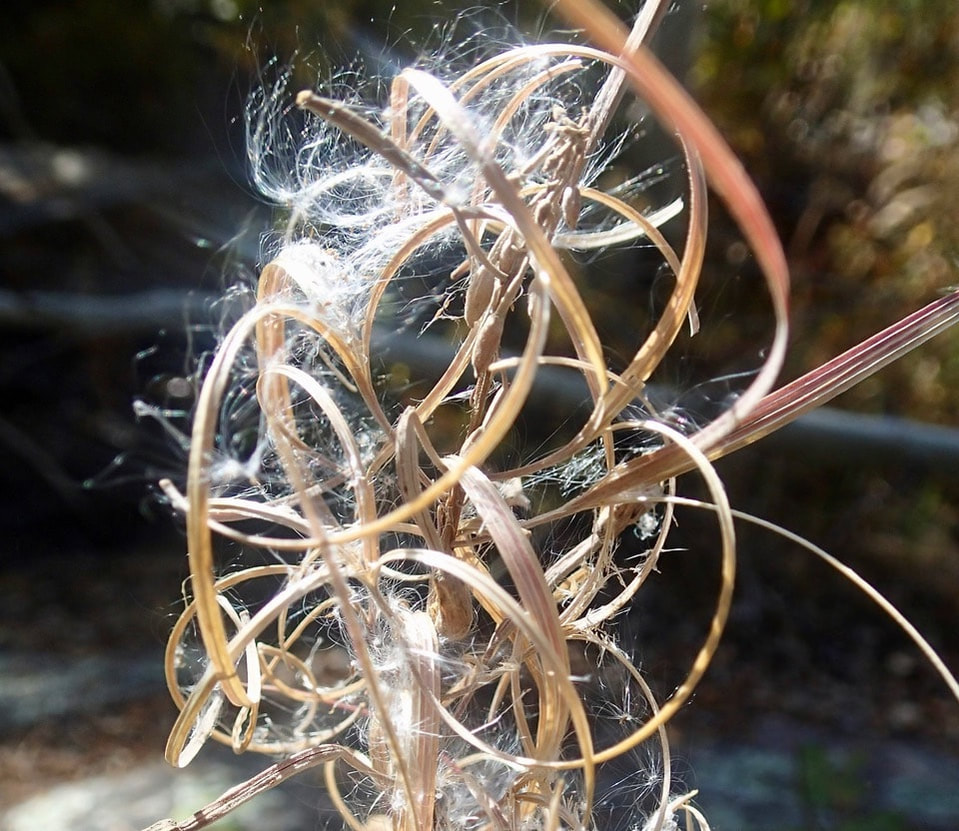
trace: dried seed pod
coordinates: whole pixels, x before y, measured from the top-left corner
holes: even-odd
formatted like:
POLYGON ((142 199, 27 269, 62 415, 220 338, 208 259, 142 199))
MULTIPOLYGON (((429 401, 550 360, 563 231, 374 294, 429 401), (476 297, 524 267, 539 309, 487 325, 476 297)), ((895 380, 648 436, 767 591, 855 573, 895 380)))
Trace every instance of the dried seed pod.
POLYGON ((464 318, 467 324, 471 327, 477 323, 489 306, 493 293, 496 281, 496 277, 488 267, 479 263, 470 273, 465 299, 464 318))
POLYGON ((566 224, 570 229, 574 229, 577 225, 581 209, 581 195, 577 186, 569 185, 564 188, 561 199, 561 207, 563 219, 566 224))
POLYGON ((505 320, 505 314, 494 311, 487 314, 480 324, 480 328, 472 350, 471 361, 476 376, 485 373, 498 354, 503 332, 505 320))
POLYGON ((462 581, 448 575, 437 574, 432 581, 428 610, 437 631, 442 637, 455 641, 465 638, 472 630, 475 615, 470 590, 462 581))

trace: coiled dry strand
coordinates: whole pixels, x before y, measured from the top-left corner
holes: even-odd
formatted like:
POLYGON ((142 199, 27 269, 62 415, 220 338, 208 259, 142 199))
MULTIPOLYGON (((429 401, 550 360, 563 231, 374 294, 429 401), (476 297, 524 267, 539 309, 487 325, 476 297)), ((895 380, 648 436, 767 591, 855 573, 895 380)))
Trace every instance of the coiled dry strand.
POLYGON ((165 752, 171 764, 186 765, 209 737, 235 748, 285 757, 188 821, 153 827, 196 829, 294 773, 319 765, 342 820, 353 829, 583 828, 592 826, 598 767, 655 737, 659 749, 635 778, 657 783, 635 828, 676 828, 674 815, 685 811, 686 828, 709 827, 685 796, 672 795, 665 723, 689 696, 710 662, 725 624, 736 570, 733 514, 708 459, 769 427, 764 401, 781 363, 786 336, 787 275, 782 251, 757 193, 713 127, 643 46, 663 8, 649 1, 627 35, 592 2, 559 3, 602 47, 546 44, 505 49, 450 79, 440 68, 404 70, 393 82, 384 123, 356 105, 304 90, 295 100, 310 118, 287 201, 291 217, 280 250, 261 273, 255 306, 225 335, 204 379, 193 428, 186 494, 163 484, 173 504, 188 516, 190 599, 172 634, 165 661, 169 689, 180 711, 165 752), (635 402, 686 321, 697 326, 694 296, 705 250, 707 178, 728 203, 763 268, 777 324, 767 363, 729 411, 687 436, 636 412, 635 402), (721 587, 711 625, 686 679, 665 702, 658 702, 610 628, 656 566, 670 527, 675 474, 699 469, 709 490, 721 540, 721 587), (650 333, 617 373, 609 370, 595 324, 562 254, 643 239, 657 249, 675 282, 659 319, 636 324, 650 333), (436 319, 450 318, 451 360, 414 403, 400 408, 385 395, 374 368, 374 324, 387 318, 390 292, 407 276, 435 274, 435 251, 459 262, 434 281, 436 319), (630 88, 674 131, 685 161, 687 188, 681 200, 645 211, 594 184, 614 144, 604 137, 614 110, 630 88), (582 378, 592 407, 559 446, 509 465, 500 451, 545 365, 582 378), (641 560, 626 568, 613 557, 622 533, 642 527, 650 543, 641 560), (218 476, 217 460, 238 446, 254 460, 242 482, 218 476), (674 250, 658 226, 683 210, 687 229, 682 251, 674 250), (262 561, 230 568, 214 555, 221 540, 262 561), (230 421, 227 398, 254 411, 252 440, 230 421), (501 343, 505 333, 526 333, 520 355, 507 355, 501 343), (616 730, 595 731, 600 713, 616 713, 616 730), (590 89, 601 66, 607 75, 594 95, 590 89), (562 540, 560 551, 545 550, 543 540, 562 540))

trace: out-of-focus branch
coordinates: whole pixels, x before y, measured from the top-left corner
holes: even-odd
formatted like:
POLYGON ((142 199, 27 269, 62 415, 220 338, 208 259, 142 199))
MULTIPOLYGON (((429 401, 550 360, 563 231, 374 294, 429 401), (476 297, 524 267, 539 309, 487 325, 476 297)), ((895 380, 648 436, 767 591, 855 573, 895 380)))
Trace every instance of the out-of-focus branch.
MULTIPOLYGON (((959 430, 892 416, 860 414, 822 407, 807 414, 764 439, 763 447, 787 453, 802 453, 825 462, 868 464, 874 462, 905 464, 931 469, 946 469, 959 464, 959 430)), ((165 327, 209 324, 214 301, 222 311, 222 299, 212 295, 172 289, 159 289, 123 295, 82 295, 69 293, 0 291, 0 329, 35 328, 56 329, 80 338, 115 334, 150 333, 165 327)), ((386 330, 373 333, 377 353, 384 360, 384 368, 395 361, 407 364, 415 375, 438 375, 448 366, 452 353, 450 345, 438 337, 386 330)), ((542 401, 550 413, 565 412, 572 416, 589 401, 586 386, 578 375, 551 367, 541 367, 528 405, 533 409, 542 401)), ((650 397, 664 401, 675 400, 675 394, 654 388, 649 390, 650 397)))

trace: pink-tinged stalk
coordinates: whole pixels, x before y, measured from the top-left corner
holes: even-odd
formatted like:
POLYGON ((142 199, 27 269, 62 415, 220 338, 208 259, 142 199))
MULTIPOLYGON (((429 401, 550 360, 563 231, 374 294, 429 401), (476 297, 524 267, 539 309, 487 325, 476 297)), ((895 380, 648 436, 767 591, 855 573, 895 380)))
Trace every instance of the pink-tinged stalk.
MULTIPOLYGON (((714 460, 755 442, 834 398, 943 331, 959 322, 959 289, 911 314, 815 369, 765 396, 739 425, 707 451, 708 458, 714 460)), ((566 515, 618 500, 623 494, 692 470, 695 466, 677 445, 671 443, 658 451, 614 469, 585 493, 565 505, 560 512, 566 515)), ((556 517, 554 513, 537 517, 536 524, 556 517)))

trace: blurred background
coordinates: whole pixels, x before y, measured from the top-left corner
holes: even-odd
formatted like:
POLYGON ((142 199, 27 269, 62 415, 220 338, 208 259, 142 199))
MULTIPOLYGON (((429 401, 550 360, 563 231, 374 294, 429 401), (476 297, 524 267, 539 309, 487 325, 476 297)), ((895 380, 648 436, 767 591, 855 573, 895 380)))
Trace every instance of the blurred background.
MULTIPOLYGON (((156 495, 159 477, 183 478, 193 361, 213 344, 225 289, 255 277, 260 234, 270 227, 271 211, 250 185, 244 140, 244 102, 266 73, 295 59, 305 85, 341 66, 388 74, 441 42, 459 13, 452 3, 199 0, 12 2, 0 30, 0 827, 129 828, 196 809, 236 778, 229 759, 175 778, 158 764, 174 712, 163 689, 160 656, 187 569, 181 528, 156 495)), ((936 297, 959 280, 959 9, 947 3, 798 0, 715 0, 671 9, 658 42, 661 54, 682 76, 756 178, 788 249, 794 278, 793 343, 784 378, 795 377, 936 297)), ((959 825, 959 706, 901 633, 837 574, 776 536, 743 528, 739 592, 727 641, 697 698, 675 723, 685 777, 717 828, 767 828, 773 810, 780 828, 948 830, 959 825)), ((720 464, 733 504, 802 534, 849 563, 901 607, 957 670, 959 565, 959 332, 946 333, 835 402, 842 412, 807 421, 720 464)), ((691 418, 744 383, 723 381, 761 353, 768 331, 768 304, 738 233, 717 204, 700 302, 704 334, 683 340, 662 379, 691 418)), ((675 531, 678 549, 628 625, 652 681, 668 695, 700 642, 715 588, 715 556, 697 544, 707 520, 689 515, 675 531)), ((537 38, 563 26, 528 3, 471 11, 457 23, 457 36, 514 23, 537 38)), ((623 303, 622 280, 589 291, 594 309, 623 303)), ((269 800, 270 819, 240 819, 235 827, 281 828, 292 821, 269 800)), ((316 790, 310 785, 284 808, 315 812, 316 790)))

